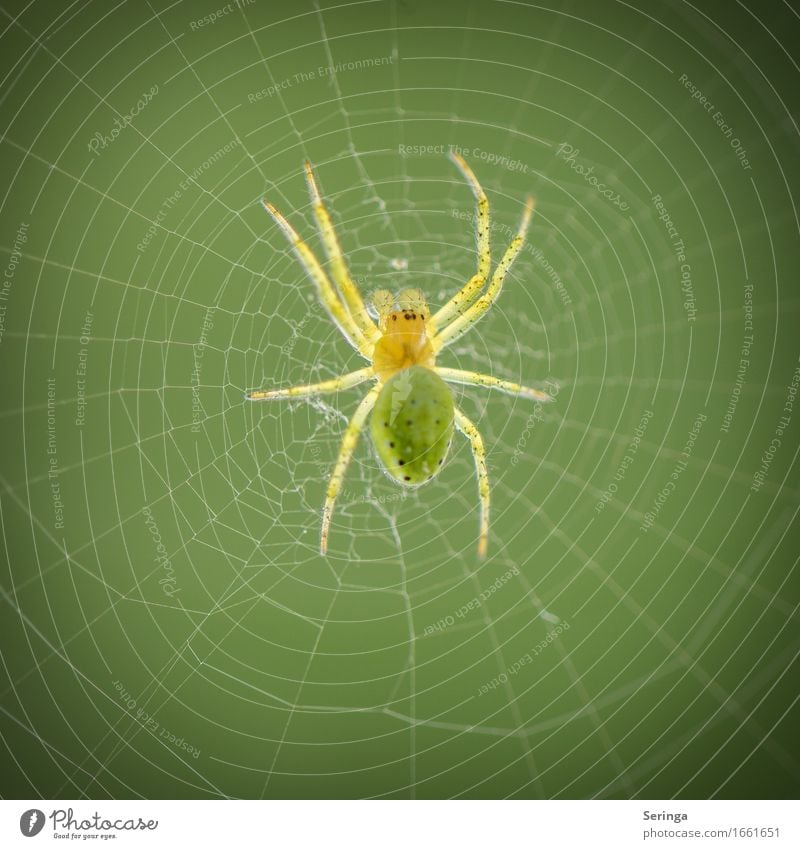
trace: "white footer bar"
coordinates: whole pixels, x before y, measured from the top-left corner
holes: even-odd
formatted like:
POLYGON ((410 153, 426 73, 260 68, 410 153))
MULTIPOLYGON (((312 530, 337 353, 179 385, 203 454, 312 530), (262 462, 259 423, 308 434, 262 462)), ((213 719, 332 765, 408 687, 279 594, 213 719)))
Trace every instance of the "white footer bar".
POLYGON ((417 847, 503 847, 570 847, 680 846, 800 847, 800 805, 794 801, 380 801, 84 801, 0 800, 0 847, 85 843, 145 847, 207 846, 326 847, 409 849, 417 847))

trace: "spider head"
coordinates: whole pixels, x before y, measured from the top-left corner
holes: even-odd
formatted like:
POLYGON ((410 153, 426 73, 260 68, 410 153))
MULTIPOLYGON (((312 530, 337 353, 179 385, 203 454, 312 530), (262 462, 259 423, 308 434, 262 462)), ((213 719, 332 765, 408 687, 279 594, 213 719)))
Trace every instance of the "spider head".
POLYGON ((380 290, 373 295, 372 303, 378 314, 382 334, 373 351, 373 366, 380 379, 385 381, 400 370, 415 365, 430 367, 434 366, 434 352, 427 335, 427 324, 430 320, 430 314, 426 303, 420 291, 415 289, 407 289, 394 296, 386 290, 380 290))
POLYGON ((372 310, 378 319, 381 331, 386 332, 391 330, 391 324, 399 319, 425 322, 430 319, 430 313, 422 292, 418 289, 406 289, 401 291, 396 295, 387 290, 383 289, 374 292, 370 298, 372 310), (410 319, 404 319, 405 315, 409 315, 410 319))

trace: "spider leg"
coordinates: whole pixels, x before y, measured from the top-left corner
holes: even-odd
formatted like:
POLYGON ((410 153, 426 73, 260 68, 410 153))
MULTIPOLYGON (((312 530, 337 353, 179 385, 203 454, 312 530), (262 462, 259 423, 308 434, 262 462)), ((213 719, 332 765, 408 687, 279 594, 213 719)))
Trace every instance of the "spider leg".
POLYGON ((263 205, 287 238, 308 275, 315 284, 319 298, 329 316, 348 342, 366 358, 370 359, 370 346, 340 299, 331 282, 314 254, 292 226, 272 204, 262 200, 263 205))
POLYGON ((340 390, 349 389, 362 383, 374 376, 374 372, 371 366, 328 380, 319 383, 265 391, 261 390, 256 390, 246 393, 246 399, 251 401, 278 400, 334 393, 340 390))
POLYGON ((478 549, 478 554, 481 558, 485 557, 488 543, 488 537, 490 502, 490 487, 485 450, 482 438, 476 426, 456 407, 454 411, 456 426, 469 440, 474 458, 479 489, 480 505, 480 525, 478 549))
POLYGON ((476 201, 476 240, 478 255, 478 271, 454 297, 441 307, 433 317, 434 327, 442 327, 457 314, 462 314, 485 284, 490 271, 491 263, 490 238, 490 215, 488 198, 469 165, 459 154, 452 152, 448 155, 460 170, 471 188, 476 201))
POLYGON ((527 201, 517 233, 507 248, 500 262, 493 273, 491 280, 485 292, 461 315, 456 318, 449 324, 438 331, 431 341, 436 352, 464 333, 482 317, 499 297, 506 274, 519 253, 524 243, 526 233, 533 213, 534 203, 533 198, 529 196, 527 201))
POLYGON ((554 399, 546 392, 481 373, 450 368, 440 367, 435 367, 435 372, 447 382, 460 384, 494 388, 505 393, 522 397, 539 402, 548 402, 554 399))
POLYGON ((310 162, 305 162, 306 179, 319 232, 325 246, 326 253, 331 263, 333 279, 356 325, 368 341, 374 342, 380 334, 374 322, 368 314, 362 297, 350 273, 339 243, 331 217, 322 199, 310 162))
POLYGON ((327 551, 327 545, 328 535, 336 499, 365 422, 375 403, 382 384, 376 384, 363 398, 349 422, 342 439, 339 454, 328 484, 323 513, 320 542, 320 552, 324 555, 327 551))

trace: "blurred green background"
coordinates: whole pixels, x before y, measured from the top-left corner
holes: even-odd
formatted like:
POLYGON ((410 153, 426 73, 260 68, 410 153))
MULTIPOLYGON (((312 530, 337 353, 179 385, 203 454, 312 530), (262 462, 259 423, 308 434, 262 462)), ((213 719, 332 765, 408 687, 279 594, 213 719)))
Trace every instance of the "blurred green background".
POLYGON ((1 789, 5 797, 796 797, 798 790, 798 454, 800 425, 798 311, 798 14, 791 4, 564 2, 400 2, 62 3, 5 3, 2 42, 2 442, 1 789), (457 403, 479 425, 489 452, 493 507, 489 558, 477 561, 477 490, 469 449, 460 438, 441 477, 407 497, 380 472, 365 433, 338 504, 327 560, 317 550, 324 488, 346 423, 364 388, 309 402, 245 404, 246 389, 321 380, 358 367, 359 361, 314 302, 311 285, 258 201, 266 196, 319 248, 303 179, 303 159, 314 161, 355 278, 365 290, 419 286, 436 305, 474 274, 473 197, 444 151, 461 149, 490 195, 495 261, 513 233, 528 192, 538 201, 530 238, 493 313, 441 355, 440 362, 552 389, 557 401, 545 408, 484 390, 457 388, 457 403))

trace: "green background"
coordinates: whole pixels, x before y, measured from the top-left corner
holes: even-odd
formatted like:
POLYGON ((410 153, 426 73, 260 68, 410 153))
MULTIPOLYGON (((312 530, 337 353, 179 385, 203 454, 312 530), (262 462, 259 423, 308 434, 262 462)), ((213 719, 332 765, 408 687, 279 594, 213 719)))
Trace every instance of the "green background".
POLYGON ((798 367, 798 9, 787 3, 460 2, 218 3, 8 3, 2 11, 2 407, 1 788, 5 797, 795 797, 799 788, 797 579, 800 402, 784 411, 798 367), (324 560, 317 550, 324 487, 345 425, 364 388, 305 403, 245 404, 245 389, 317 381, 358 367, 359 361, 313 301, 311 285, 258 201, 267 196, 317 248, 301 164, 313 160, 357 281, 365 288, 420 286, 434 305, 454 292, 476 269, 471 192, 446 156, 414 148, 462 147, 491 198, 495 261, 531 192, 538 203, 529 241, 491 314, 439 360, 558 391, 548 408, 484 390, 457 388, 456 401, 479 426, 488 448, 493 504, 489 558, 477 561, 477 492, 469 449, 461 438, 440 477, 407 497, 380 472, 365 434, 347 477, 324 560), (658 194, 675 227, 670 234, 653 199, 658 194), (689 458, 681 455, 695 421, 698 429, 689 458))

